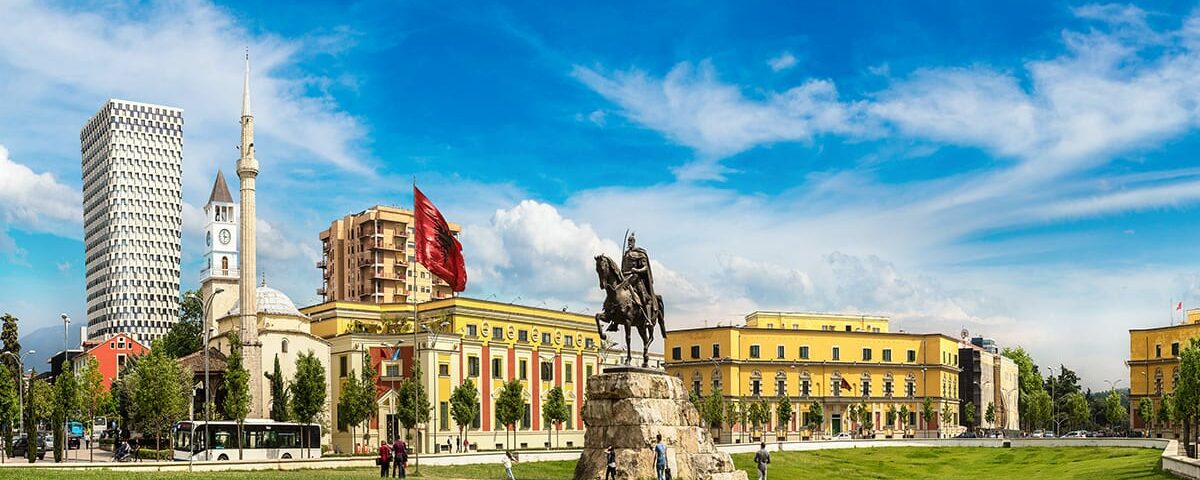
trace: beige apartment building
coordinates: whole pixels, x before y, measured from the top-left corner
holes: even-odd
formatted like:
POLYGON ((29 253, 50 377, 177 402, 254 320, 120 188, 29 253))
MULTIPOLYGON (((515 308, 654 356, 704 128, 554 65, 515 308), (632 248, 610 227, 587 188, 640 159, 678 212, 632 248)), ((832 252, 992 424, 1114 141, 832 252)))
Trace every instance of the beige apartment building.
MULTIPOLYGON (((327 230, 321 232, 323 259, 316 266, 323 271, 323 286, 316 291, 325 302, 342 301, 384 304, 423 302, 452 297, 453 293, 448 283, 435 276, 415 260, 414 219, 412 211, 395 207, 378 205, 334 221, 327 230)), ((450 228, 456 235, 462 230, 458 224, 451 223, 450 228)))

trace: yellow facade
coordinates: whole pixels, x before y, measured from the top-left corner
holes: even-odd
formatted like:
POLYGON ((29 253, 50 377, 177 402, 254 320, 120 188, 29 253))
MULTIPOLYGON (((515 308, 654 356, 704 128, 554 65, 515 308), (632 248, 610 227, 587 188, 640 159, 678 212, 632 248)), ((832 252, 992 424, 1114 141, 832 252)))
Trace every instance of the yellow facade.
POLYGON ((821 403, 824 412, 822 426, 815 430, 832 433, 852 429, 847 415, 850 405, 866 403, 874 430, 885 436, 935 430, 944 436, 957 431, 958 393, 958 340, 941 334, 888 333, 885 317, 795 313, 757 312, 748 315, 745 327, 729 326, 672 331, 665 341, 667 371, 683 380, 684 384, 705 397, 717 389, 729 403, 765 399, 775 408, 781 395, 788 396, 797 415, 786 425, 767 424, 763 428, 782 438, 792 431, 808 437, 807 414, 813 402, 821 403), (902 405, 912 412, 907 423, 898 418, 889 426, 886 420, 889 407, 899 410, 902 405), (940 415, 927 424, 919 413, 926 397, 940 415), (940 412, 947 406, 954 413, 951 423, 942 422, 940 412))
POLYGON ((1127 363, 1129 370, 1130 402, 1134 407, 1130 409, 1130 424, 1132 428, 1140 430, 1151 430, 1154 436, 1178 438, 1180 431, 1177 425, 1162 425, 1157 422, 1151 426, 1147 426, 1136 413, 1136 405, 1143 398, 1150 398, 1154 404, 1155 412, 1160 408, 1162 397, 1174 392, 1179 364, 1179 352, 1194 339, 1200 338, 1200 308, 1186 311, 1186 320, 1184 324, 1154 328, 1130 330, 1130 354, 1127 363))
MULTIPOLYGON (((438 444, 444 450, 447 439, 458 435, 457 425, 446 416, 452 389, 470 379, 479 391, 481 417, 467 437, 479 449, 505 449, 505 429, 496 422, 493 402, 505 381, 516 379, 523 385, 529 416, 517 424, 513 448, 544 447, 548 433, 541 419, 541 402, 554 386, 562 387, 571 415, 553 437, 563 447, 582 445, 584 427, 579 415, 587 376, 598 373, 607 353, 602 350, 593 316, 461 297, 455 297, 417 304, 419 322, 424 326, 414 338, 412 332, 413 304, 376 304, 345 302, 329 302, 305 308, 303 312, 312 318, 312 333, 329 339, 333 347, 331 364, 335 378, 342 375, 340 364, 358 365, 368 357, 378 372, 378 420, 366 426, 376 446, 379 436, 391 437, 398 429, 389 423, 389 414, 398 407, 390 387, 409 375, 414 355, 421 360, 422 374, 433 410, 429 428, 423 430, 419 445, 428 450, 438 444)), ((355 442, 348 433, 334 429, 334 446, 340 451, 349 451, 355 442)), ((335 380, 330 414, 336 420, 336 406, 340 391, 335 380)))

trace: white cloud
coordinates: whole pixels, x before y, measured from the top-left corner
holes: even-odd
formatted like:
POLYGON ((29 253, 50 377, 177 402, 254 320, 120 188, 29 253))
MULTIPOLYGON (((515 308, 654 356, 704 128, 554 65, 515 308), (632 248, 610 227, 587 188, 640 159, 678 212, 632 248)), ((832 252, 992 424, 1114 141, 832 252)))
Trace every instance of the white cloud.
POLYGON ((62 184, 50 173, 36 173, 30 168, 11 159, 6 148, 0 144, 0 221, 0 232, 10 228, 34 232, 46 232, 76 238, 81 238, 82 210, 81 195, 74 189, 62 184))
POLYGON ((797 64, 797 60, 790 51, 784 51, 779 55, 768 60, 768 64, 773 71, 777 72, 789 69, 793 67, 797 64))
POLYGON ((60 273, 64 273, 70 271, 72 264, 68 261, 63 261, 65 262, 56 263, 56 267, 60 273))

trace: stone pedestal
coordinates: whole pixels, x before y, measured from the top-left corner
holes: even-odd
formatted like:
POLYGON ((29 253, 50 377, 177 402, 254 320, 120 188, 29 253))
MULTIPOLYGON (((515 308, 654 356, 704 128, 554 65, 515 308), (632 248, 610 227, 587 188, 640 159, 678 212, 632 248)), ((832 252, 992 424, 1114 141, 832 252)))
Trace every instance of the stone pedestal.
POLYGON ((681 380, 662 371, 634 368, 609 369, 587 380, 587 399, 581 414, 586 426, 584 450, 576 466, 574 480, 604 479, 606 464, 605 447, 612 446, 615 450, 619 480, 656 479, 654 446, 660 433, 667 448, 667 460, 674 479, 746 480, 746 473, 735 470, 730 456, 716 449, 706 430, 701 428, 699 414, 690 401, 681 380))

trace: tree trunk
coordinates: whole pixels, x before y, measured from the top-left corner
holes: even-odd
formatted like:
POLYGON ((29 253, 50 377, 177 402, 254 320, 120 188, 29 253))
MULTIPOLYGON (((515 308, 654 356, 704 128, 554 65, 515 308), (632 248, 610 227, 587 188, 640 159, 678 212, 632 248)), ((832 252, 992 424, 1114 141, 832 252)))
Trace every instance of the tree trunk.
POLYGON ((238 428, 238 440, 239 460, 243 460, 243 444, 244 440, 243 427, 243 421, 239 420, 237 424, 238 428))

